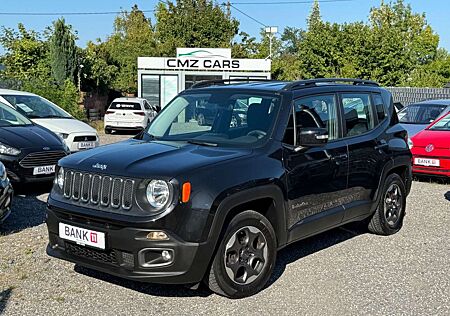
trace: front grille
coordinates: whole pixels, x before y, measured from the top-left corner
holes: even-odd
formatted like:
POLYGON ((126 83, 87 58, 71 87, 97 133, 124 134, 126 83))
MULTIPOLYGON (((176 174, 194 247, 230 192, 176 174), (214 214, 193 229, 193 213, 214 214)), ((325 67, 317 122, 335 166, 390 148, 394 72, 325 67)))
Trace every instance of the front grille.
POLYGON ((97 139, 98 138, 94 135, 89 135, 91 136, 75 136, 74 138, 74 142, 78 142, 91 141, 96 141, 97 139))
POLYGON ((25 168, 32 168, 42 166, 56 165, 58 161, 67 155, 64 151, 44 151, 42 152, 35 152, 29 154, 20 161, 20 165, 25 168))
POLYGON ((104 207, 121 208, 125 210, 131 209, 133 203, 134 181, 129 179, 125 179, 107 176, 103 176, 96 174, 83 173, 69 170, 65 172, 65 177, 63 191, 65 198, 75 201, 80 201, 85 204, 89 203, 95 205, 100 205, 104 207))
POLYGON ((118 265, 116 256, 115 251, 107 251, 109 252, 89 248, 70 243, 71 242, 65 242, 65 248, 68 253, 75 256, 85 258, 99 262, 116 265, 118 265))

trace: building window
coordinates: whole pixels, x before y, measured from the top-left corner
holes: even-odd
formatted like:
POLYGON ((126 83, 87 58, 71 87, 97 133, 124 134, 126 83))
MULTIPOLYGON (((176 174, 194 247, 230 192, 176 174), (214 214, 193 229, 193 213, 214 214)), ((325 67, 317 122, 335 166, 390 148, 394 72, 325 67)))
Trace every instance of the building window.
POLYGON ((156 107, 164 107, 171 99, 175 97, 178 92, 178 75, 142 75, 142 97, 148 101, 151 106, 156 107))

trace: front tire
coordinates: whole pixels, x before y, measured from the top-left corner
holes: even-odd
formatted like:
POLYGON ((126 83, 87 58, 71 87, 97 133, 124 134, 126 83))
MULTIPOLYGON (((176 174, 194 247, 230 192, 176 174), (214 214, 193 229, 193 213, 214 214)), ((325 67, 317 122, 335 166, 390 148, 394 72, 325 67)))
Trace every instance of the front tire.
POLYGON ((402 228, 405 213, 406 201, 406 191, 404 183, 400 176, 394 173, 389 175, 386 180, 383 187, 379 204, 374 214, 369 223, 368 228, 370 232, 380 235, 391 235, 396 233, 402 228))
POLYGON ((207 278, 208 287, 217 294, 231 298, 240 298, 253 295, 260 291, 264 288, 272 274, 276 259, 277 244, 274 230, 270 222, 262 215, 254 211, 245 211, 233 218, 228 227, 216 253, 207 278))

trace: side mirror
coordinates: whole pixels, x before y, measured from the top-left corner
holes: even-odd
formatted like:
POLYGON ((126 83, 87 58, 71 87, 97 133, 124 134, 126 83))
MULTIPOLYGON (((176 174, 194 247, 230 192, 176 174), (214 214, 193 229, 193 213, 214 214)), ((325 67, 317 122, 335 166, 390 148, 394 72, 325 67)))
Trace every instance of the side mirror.
POLYGON ((298 131, 297 136, 297 146, 300 147, 316 147, 321 146, 326 143, 327 143, 328 139, 328 130, 325 128, 303 128, 298 131))

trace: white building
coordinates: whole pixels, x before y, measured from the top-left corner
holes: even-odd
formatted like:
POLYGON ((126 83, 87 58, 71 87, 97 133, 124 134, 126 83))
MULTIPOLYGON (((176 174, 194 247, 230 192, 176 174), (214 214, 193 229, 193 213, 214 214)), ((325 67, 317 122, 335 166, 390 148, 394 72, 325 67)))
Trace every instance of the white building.
POLYGON ((234 79, 239 78, 248 79, 265 78, 270 79, 271 59, 231 59, 231 49, 215 48, 177 48, 177 57, 138 57, 138 97, 146 98, 152 105, 158 105, 163 107, 178 93, 191 87, 194 83, 206 80, 221 79, 234 79))

